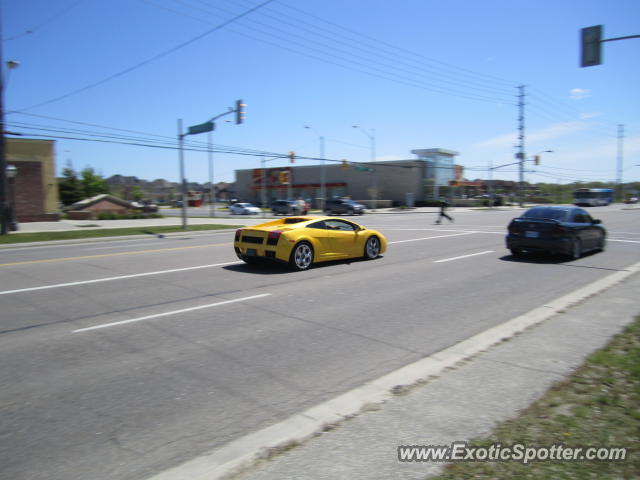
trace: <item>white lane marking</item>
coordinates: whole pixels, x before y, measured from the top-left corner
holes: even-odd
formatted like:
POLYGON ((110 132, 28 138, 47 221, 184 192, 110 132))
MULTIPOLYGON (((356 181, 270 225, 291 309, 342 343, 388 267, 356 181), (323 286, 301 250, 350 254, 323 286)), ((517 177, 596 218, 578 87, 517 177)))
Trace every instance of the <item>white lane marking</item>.
POLYGON ((107 328, 115 326, 157 318, 167 316, 199 310, 234 303, 260 298, 273 295, 269 293, 223 301, 215 303, 193 307, 167 312, 140 317, 126 320, 108 323, 75 330, 71 333, 79 333, 94 330, 107 328))
POLYGON ((388 245, 395 244, 411 242, 434 239, 443 238, 453 237, 457 236, 470 235, 479 232, 471 231, 473 232, 455 233, 457 234, 446 235, 442 235, 430 237, 426 237, 413 239, 396 241, 388 242, 387 241, 388 245))
POLYGON ((618 239, 608 238, 607 241, 614 242, 633 243, 640 243, 640 240, 634 240, 618 239))
POLYGON ((495 253, 493 252, 495 251, 491 250, 489 251, 485 251, 461 256, 453 257, 435 261, 432 263, 441 263, 448 262, 471 257, 488 254, 491 253, 495 253))
MULTIPOLYGON (((241 264, 244 262, 238 261, 189 267, 166 270, 126 275, 89 280, 63 283, 3 291, 0 291, 0 295, 28 292, 65 287, 85 285, 111 281, 135 278, 156 275, 215 267, 237 264, 241 264)), ((478 232, 465 232, 448 235, 443 235, 413 239, 390 242, 388 244, 404 243, 409 242, 451 237, 472 234, 478 232)))
POLYGON ((102 278, 90 280, 72 282, 56 284, 34 287, 4 291, 0 291, 0 295, 35 291, 49 289, 81 285, 112 281, 126 279, 156 275, 193 270, 216 267, 244 263, 239 261, 232 261, 234 262, 229 262, 196 266, 166 270, 134 274, 102 278))

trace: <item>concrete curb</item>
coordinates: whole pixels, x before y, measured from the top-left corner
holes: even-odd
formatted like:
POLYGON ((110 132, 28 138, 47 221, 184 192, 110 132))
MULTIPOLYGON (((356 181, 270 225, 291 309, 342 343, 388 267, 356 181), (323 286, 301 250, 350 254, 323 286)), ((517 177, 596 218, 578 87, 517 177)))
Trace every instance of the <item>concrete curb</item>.
POLYGON ((326 428, 356 415, 372 404, 380 403, 416 384, 441 375, 451 368, 537 324, 542 322, 587 299, 610 288, 640 271, 640 263, 636 263, 595 282, 572 292, 511 320, 482 332, 437 353, 406 366, 357 388, 278 423, 238 439, 208 454, 182 464, 152 477, 147 480, 208 480, 223 479, 241 472, 261 459, 268 458, 279 451, 301 443, 318 434, 326 428))

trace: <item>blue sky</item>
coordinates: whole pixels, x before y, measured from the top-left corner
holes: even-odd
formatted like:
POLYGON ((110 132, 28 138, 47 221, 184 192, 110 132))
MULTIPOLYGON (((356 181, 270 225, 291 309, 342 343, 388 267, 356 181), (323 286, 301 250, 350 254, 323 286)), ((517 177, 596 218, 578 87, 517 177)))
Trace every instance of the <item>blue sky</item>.
MULTIPOLYGON (((219 120, 214 136, 215 181, 233 181, 235 169, 260 167, 260 157, 221 152, 269 152, 319 157, 319 135, 326 137, 326 158, 366 162, 370 157, 369 138, 353 124, 375 134, 377 160, 414 158, 411 149, 438 147, 457 151, 467 179, 487 178, 486 166, 513 163, 517 136, 517 86, 525 85, 526 150, 528 157, 545 150, 540 167, 528 166, 527 181, 610 181, 616 178, 617 124, 625 125, 623 181, 640 181, 640 52, 640 38, 605 43, 603 66, 579 68, 579 29, 604 24, 604 38, 640 34, 640 3, 636 0, 536 0, 444 0, 275 0, 261 6, 265 0, 2 0, 3 59, 20 61, 20 67, 6 73, 6 119, 10 132, 100 140, 104 142, 58 139, 56 143, 58 169, 71 160, 77 170, 89 165, 105 175, 122 174, 148 179, 178 180, 178 153, 174 150, 110 143, 106 141, 176 146, 177 120, 183 118, 185 126, 198 124, 228 110, 240 98, 247 104, 246 122, 240 125, 219 120), (229 22, 257 6, 261 7, 232 22, 229 22)), ((206 152, 186 152, 186 176, 191 181, 206 182, 208 175, 206 152)), ((494 178, 516 179, 515 167, 495 171, 494 178)), ((203 148, 207 134, 185 138, 203 148)), ((286 165, 286 160, 270 162, 269 166, 286 165)), ((299 159, 297 166, 315 163, 299 159)))

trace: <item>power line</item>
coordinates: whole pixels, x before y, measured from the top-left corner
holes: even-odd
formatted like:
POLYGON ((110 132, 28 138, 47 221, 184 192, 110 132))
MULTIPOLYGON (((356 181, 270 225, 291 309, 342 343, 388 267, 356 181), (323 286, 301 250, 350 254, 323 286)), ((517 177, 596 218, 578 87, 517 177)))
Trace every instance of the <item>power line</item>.
MULTIPOLYGON (((428 71, 422 66, 409 65, 412 71, 398 64, 397 55, 392 57, 387 54, 385 58, 391 58, 395 63, 391 64, 380 61, 385 55, 380 55, 381 50, 379 46, 367 50, 348 41, 339 41, 335 38, 320 34, 314 34, 332 42, 338 42, 337 46, 331 46, 312 41, 296 33, 300 29, 285 32, 285 36, 272 32, 273 27, 262 22, 250 19, 251 26, 250 31, 229 29, 233 33, 295 53, 300 55, 371 76, 420 89, 463 98, 501 104, 509 103, 513 95, 505 90, 490 88, 490 94, 477 94, 468 90, 486 90, 487 86, 465 83, 455 80, 447 80, 439 70, 434 80, 446 86, 425 82, 423 73, 418 76, 415 70, 428 71), (352 50, 368 55, 375 54, 376 58, 372 59, 359 53, 354 54, 344 49, 345 45, 352 50), (506 98, 498 98, 489 95, 503 95, 506 98), (255 34, 262 35, 275 40, 268 40, 255 34), (253 25, 265 26, 269 31, 253 25), (404 72, 410 75, 401 75, 397 72, 404 72), (292 38, 302 39, 293 42, 292 38)), ((179 3, 200 12, 204 12, 210 15, 215 15, 210 7, 191 7, 183 1, 179 3)), ((182 10, 171 9, 171 11, 193 17, 182 10)), ((217 7, 216 10, 230 11, 217 7)), ((200 17, 199 21, 206 21, 200 17)), ((168 7, 156 5, 161 8, 168 7)), ((281 32, 282 28, 275 31, 281 32)))
POLYGON ((4 39, 4 41, 12 41, 27 35, 34 34, 42 28, 56 20, 60 17, 64 15, 86 0, 78 0, 70 5, 64 9, 58 12, 46 20, 27 30, 22 33, 4 39))
POLYGON ((275 0, 267 0, 254 7, 200 34, 165 51, 139 63, 91 84, 55 98, 24 108, 17 110, 22 111, 29 110, 56 102, 93 88, 125 75, 140 68, 169 55, 237 21, 268 4, 275 0))
POLYGON ((421 59, 438 65, 439 69, 448 68, 468 75, 472 75, 493 83, 501 83, 509 87, 517 86, 517 82, 505 79, 495 76, 473 71, 469 69, 457 66, 431 58, 391 44, 374 38, 370 36, 360 33, 335 23, 331 22, 309 13, 301 9, 277 0, 276 4, 301 13, 302 14, 320 21, 352 34, 352 35, 372 41, 380 45, 384 45, 393 49, 397 52, 399 51, 421 59))

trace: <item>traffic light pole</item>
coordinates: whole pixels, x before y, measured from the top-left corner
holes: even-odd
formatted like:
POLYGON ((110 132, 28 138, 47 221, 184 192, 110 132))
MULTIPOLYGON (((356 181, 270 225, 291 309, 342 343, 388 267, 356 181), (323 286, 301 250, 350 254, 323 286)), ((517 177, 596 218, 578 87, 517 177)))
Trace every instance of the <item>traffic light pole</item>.
MULTIPOLYGON (((185 177, 184 156, 184 137, 188 135, 193 135, 208 132, 212 132, 215 128, 215 120, 228 115, 236 113, 236 124, 241 124, 244 120, 244 108, 246 105, 241 100, 237 100, 235 109, 230 107, 228 111, 213 117, 208 121, 204 123, 189 127, 187 132, 183 134, 183 128, 182 119, 178 119, 178 141, 180 172, 180 176, 182 187, 182 228, 187 229, 187 208, 188 204, 187 195, 187 185, 185 177)), ((208 147, 210 166, 210 185, 211 183, 210 200, 214 189, 213 184, 213 170, 212 153, 211 134, 209 137, 208 147)))

